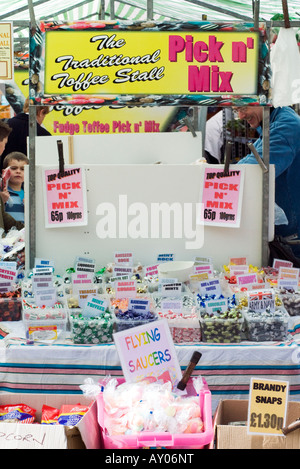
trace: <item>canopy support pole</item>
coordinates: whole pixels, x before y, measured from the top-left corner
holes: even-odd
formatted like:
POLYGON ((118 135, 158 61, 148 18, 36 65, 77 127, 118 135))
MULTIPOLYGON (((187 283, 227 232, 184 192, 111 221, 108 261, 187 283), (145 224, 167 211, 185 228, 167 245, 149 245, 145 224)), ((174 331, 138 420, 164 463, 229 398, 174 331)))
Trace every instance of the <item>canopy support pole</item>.
POLYGON ((36 105, 29 105, 29 205, 30 209, 29 220, 29 229, 27 232, 27 234, 29 230, 29 237, 25 238, 29 240, 29 252, 26 253, 26 259, 29 253, 29 269, 33 269, 36 255, 36 193, 35 186, 36 188, 35 165, 35 148, 36 126, 37 123, 36 118, 36 105))
POLYGON ((262 177, 263 181, 262 220, 262 266, 268 266, 269 256, 269 199, 270 201, 269 193, 270 189, 269 176, 270 178, 269 169, 269 161, 270 141, 269 137, 270 129, 270 110, 268 106, 264 106, 263 109, 263 161, 266 169, 263 173, 262 177))

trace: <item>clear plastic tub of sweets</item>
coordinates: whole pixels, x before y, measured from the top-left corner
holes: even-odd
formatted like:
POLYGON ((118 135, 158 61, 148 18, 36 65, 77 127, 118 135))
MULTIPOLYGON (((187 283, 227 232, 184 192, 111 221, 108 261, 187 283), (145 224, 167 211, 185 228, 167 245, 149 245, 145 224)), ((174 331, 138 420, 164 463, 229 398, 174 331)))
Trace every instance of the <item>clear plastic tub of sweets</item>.
POLYGON ((167 319, 172 338, 175 343, 196 343, 201 341, 201 331, 199 317, 199 311, 196 307, 192 307, 194 308, 182 310, 181 312, 165 311, 164 312, 157 310, 158 317, 167 319))
POLYGON ((242 311, 245 318, 245 327, 247 339, 250 341, 262 342, 260 341, 285 341, 288 336, 288 331, 289 315, 285 309, 281 308, 273 312, 266 311, 262 312, 256 312, 248 310, 242 311))
POLYGON ((71 336, 72 341, 76 344, 100 344, 109 343, 113 342, 113 337, 114 319, 111 313, 109 312, 104 313, 97 317, 85 317, 79 312, 72 312, 69 317, 70 320, 71 336))
POLYGON ((215 313, 210 315, 207 313, 201 311, 200 318, 202 340, 203 342, 218 343, 236 343, 241 342, 243 333, 244 319, 241 312, 236 313, 235 318, 232 314, 232 318, 229 314, 219 314, 215 313))

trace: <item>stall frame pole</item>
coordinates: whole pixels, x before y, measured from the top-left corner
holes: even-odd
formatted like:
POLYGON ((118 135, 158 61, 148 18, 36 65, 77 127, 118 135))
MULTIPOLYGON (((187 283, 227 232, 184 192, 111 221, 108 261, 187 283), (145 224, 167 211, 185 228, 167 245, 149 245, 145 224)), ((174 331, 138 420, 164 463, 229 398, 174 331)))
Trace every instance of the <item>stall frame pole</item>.
POLYGON ((32 269, 33 268, 36 254, 36 189, 35 158, 36 152, 35 145, 36 129, 37 125, 36 116, 36 105, 29 105, 29 203, 30 211, 28 220, 29 226, 29 236, 26 236, 26 240, 29 241, 29 268, 32 269))
POLYGON ((263 160, 266 170, 263 174, 263 188, 262 215, 262 266, 268 266, 269 256, 269 226, 270 204, 270 198, 269 167, 269 162, 270 140, 269 136, 270 132, 270 109, 268 106, 264 106, 263 109, 263 160))

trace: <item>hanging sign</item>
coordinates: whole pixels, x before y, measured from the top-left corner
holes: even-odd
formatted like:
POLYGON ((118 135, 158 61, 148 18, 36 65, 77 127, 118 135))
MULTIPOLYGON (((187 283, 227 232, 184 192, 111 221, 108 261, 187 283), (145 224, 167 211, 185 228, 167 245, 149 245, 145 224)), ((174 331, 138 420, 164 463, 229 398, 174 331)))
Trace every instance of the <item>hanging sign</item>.
POLYGON ((157 93, 168 94, 206 93, 211 94, 255 94, 257 89, 259 33, 251 31, 241 32, 176 32, 166 31, 156 32, 116 31, 45 31, 45 66, 47 71, 44 88, 45 94, 99 94, 104 93, 127 94, 157 93))
POLYGON ((200 201, 203 205, 198 216, 200 224, 223 227, 239 227, 240 223, 243 191, 244 175, 243 168, 236 170, 229 170, 228 175, 225 175, 224 170, 209 166, 204 171, 204 179, 201 197, 200 201))
POLYGON ((86 191, 84 170, 80 167, 70 167, 66 167, 61 175, 57 169, 48 169, 44 170, 44 182, 43 186, 44 192, 45 222, 46 228, 73 227, 78 226, 87 225, 87 212, 86 191))
MULTIPOLYGON (((43 122, 43 126, 54 136, 58 136, 62 135, 69 136, 83 135, 90 136, 97 135, 139 133, 151 133, 166 132, 178 113, 182 116, 186 111, 178 107, 174 106, 147 107, 139 106, 130 107, 117 105, 103 106, 103 99, 99 98, 97 103, 89 104, 89 95, 81 95, 72 100, 73 107, 66 104, 57 103, 52 106, 52 111, 47 114, 43 122)), ((28 69, 14 68, 14 82, 23 95, 24 99, 29 93, 29 73, 28 69)), ((13 111, 18 112, 17 106, 21 107, 21 103, 18 102, 15 106, 12 102, 13 111)), ((3 118, 11 116, 8 112, 8 116, 3 115, 3 118)))
POLYGON ((12 22, 0 22, 0 80, 7 81, 13 79, 14 69, 14 59, 13 36, 13 26, 12 22))
POLYGON ((114 105, 120 102, 124 104, 161 106, 170 105, 188 105, 186 99, 192 98, 194 105, 220 105, 242 98, 237 104, 267 102, 269 74, 263 48, 263 31, 257 31, 250 25, 236 23, 230 24, 199 22, 187 23, 166 22, 143 26, 140 22, 135 25, 118 22, 95 21, 74 23, 40 22, 39 33, 36 39, 42 49, 42 55, 35 43, 35 31, 32 31, 31 58, 39 60, 41 54, 44 58, 40 72, 32 68, 32 82, 31 97, 43 103, 56 103, 82 104, 88 101, 94 104, 114 105), (214 98, 210 103, 205 102, 207 96, 214 98))
POLYGON ((248 433, 252 434, 279 435, 284 436, 281 430, 285 425, 288 399, 289 381, 283 381, 271 380, 256 378, 251 378, 250 387, 250 393, 248 411, 248 416, 247 427, 248 433))
POLYGON ((162 377, 167 377, 170 382, 174 385, 178 383, 182 376, 174 345, 171 336, 168 324, 166 319, 162 319, 148 323, 147 324, 124 330, 113 334, 115 344, 118 352, 122 367, 123 373, 127 382, 136 382, 146 377, 152 376, 157 378, 162 377))

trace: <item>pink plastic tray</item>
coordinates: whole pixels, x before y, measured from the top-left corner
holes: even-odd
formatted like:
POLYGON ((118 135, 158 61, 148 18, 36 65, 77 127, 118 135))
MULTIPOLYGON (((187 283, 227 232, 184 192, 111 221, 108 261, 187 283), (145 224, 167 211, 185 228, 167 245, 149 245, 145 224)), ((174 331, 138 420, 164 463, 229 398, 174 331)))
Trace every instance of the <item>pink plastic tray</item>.
MULTIPOLYGON (((204 431, 200 433, 188 434, 173 434, 166 432, 159 433, 149 432, 141 432, 131 435, 108 435, 104 426, 104 412, 103 394, 98 394, 97 401, 98 422, 100 426, 103 442, 104 449, 130 449, 153 448, 184 449, 200 449, 212 442, 213 436, 211 402, 211 393, 208 388, 206 381, 204 379, 205 388, 200 392, 199 399, 199 404, 202 411, 202 417, 204 424, 204 431)), ((194 389, 190 380, 187 387, 188 395, 195 395, 194 389)), ((118 379, 120 385, 125 379, 118 379)))

